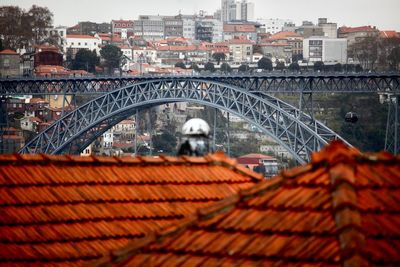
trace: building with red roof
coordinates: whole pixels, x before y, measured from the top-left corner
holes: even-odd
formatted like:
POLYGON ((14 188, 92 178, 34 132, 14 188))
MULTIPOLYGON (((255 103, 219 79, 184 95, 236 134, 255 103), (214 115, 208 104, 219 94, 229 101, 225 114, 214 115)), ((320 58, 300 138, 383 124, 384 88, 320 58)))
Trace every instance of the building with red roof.
POLYGON ((252 153, 253 154, 248 154, 241 156, 237 158, 238 163, 253 171, 260 172, 262 172, 266 177, 270 177, 274 176, 278 174, 278 164, 277 159, 271 156, 266 155, 262 154, 252 153), (262 165, 262 169, 258 168, 262 165))
POLYGON ((118 34, 120 35, 122 39, 126 39, 129 37, 134 35, 134 21, 130 20, 112 20, 111 23, 111 30, 112 34, 118 34))
POLYGON ((391 38, 400 38, 400 33, 392 30, 390 31, 380 31, 379 36, 379 37, 384 39, 391 38))
POLYGON ((0 77, 5 77, 10 76, 8 77, 14 76, 18 76, 21 74, 20 71, 20 66, 21 60, 20 55, 15 51, 10 49, 6 49, 1 51, 0 52, 0 77))
POLYGON ((172 157, 162 156, 157 158, 147 157, 93 157, 34 155, 0 155, 0 213, 1 217, 0 230, 0 264, 11 265, 48 265, 71 266, 82 265, 100 258, 111 250, 121 249, 129 244, 131 239, 144 237, 148 233, 176 222, 195 212, 199 208, 204 207, 230 196, 243 189, 253 186, 263 178, 238 164, 220 153, 203 157, 172 157))
POLYGON ((148 232, 144 237, 131 239, 129 244, 121 249, 111 250, 98 261, 93 262, 93 266, 283 266, 400 266, 400 158, 385 153, 373 154, 363 154, 338 142, 334 142, 320 152, 313 154, 311 163, 283 172, 280 176, 259 183, 219 202, 200 209, 179 221, 157 230, 148 232))
POLYGON ((230 22, 232 23, 225 23, 223 26, 223 31, 224 41, 240 37, 244 37, 247 39, 255 41, 257 40, 257 29, 256 24, 252 23, 241 23, 237 24, 230 22))
POLYGON ((350 27, 343 26, 338 29, 338 37, 341 38, 345 38, 348 40, 348 44, 350 45, 354 43, 358 40, 368 37, 375 37, 379 36, 379 30, 374 26, 375 27, 370 26, 350 27))

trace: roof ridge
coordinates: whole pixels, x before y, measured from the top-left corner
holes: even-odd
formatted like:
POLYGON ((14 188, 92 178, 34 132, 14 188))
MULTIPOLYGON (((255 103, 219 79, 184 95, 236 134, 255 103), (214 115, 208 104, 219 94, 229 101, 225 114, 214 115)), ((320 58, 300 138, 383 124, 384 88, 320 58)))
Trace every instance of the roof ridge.
POLYGON ((339 162, 330 168, 328 172, 332 187, 332 191, 331 196, 334 220, 338 234, 338 241, 340 245, 342 263, 345 265, 357 266, 361 266, 363 258, 362 252, 365 245, 366 238, 363 232, 361 222, 361 215, 358 206, 358 199, 355 187, 356 182, 355 171, 349 162, 339 162))
POLYGON ((16 161, 25 164, 71 164, 105 164, 103 165, 113 164, 117 165, 122 164, 193 164, 218 165, 227 167, 236 172, 247 176, 256 181, 259 181, 263 179, 262 175, 249 170, 238 164, 236 160, 228 157, 222 153, 209 154, 205 156, 201 157, 182 156, 176 157, 165 155, 160 155, 159 157, 141 156, 130 157, 130 156, 123 157, 111 156, 113 157, 105 156, 90 156, 86 157, 74 155, 52 155, 40 153, 41 154, 21 154, 16 153, 12 154, 4 154, 0 155, 0 165, 15 164, 16 161))

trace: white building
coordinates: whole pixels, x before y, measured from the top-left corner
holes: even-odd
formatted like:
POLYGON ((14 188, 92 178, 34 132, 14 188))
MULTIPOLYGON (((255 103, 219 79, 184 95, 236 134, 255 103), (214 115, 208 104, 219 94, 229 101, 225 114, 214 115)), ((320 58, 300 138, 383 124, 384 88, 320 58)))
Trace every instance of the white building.
POLYGON ((102 148, 112 148, 114 136, 113 131, 114 130, 110 129, 103 133, 102 138, 102 142, 101 144, 102 148))
POLYGON ((66 42, 67 31, 67 27, 63 26, 58 26, 56 27, 47 29, 47 37, 55 38, 56 39, 59 46, 63 48, 63 51, 61 52, 65 53, 66 52, 64 48, 65 48, 66 42))
POLYGON ((164 30, 165 26, 164 19, 165 16, 145 15, 140 15, 138 20, 134 20, 134 30, 135 36, 139 36, 146 40, 160 40, 164 38, 164 30))
POLYGON ((122 70, 125 71, 127 71, 131 69, 130 66, 134 63, 133 56, 133 52, 131 47, 127 45, 122 45, 124 46, 119 46, 120 49, 123 54, 124 58, 124 65, 122 66, 122 70))
POLYGON ((88 35, 67 35, 65 49, 65 51, 72 50, 73 59, 79 49, 87 49, 91 51, 95 50, 98 55, 99 55, 100 49, 99 45, 101 44, 101 39, 99 38, 88 35))
POLYGON ((145 63, 152 63, 150 64, 157 62, 157 50, 153 47, 133 47, 132 53, 134 62, 145 63))
POLYGON ((347 40, 345 39, 334 38, 320 37, 311 37, 303 40, 303 58, 311 62, 315 62, 319 61, 326 62, 335 62, 344 64, 347 60, 347 40))
POLYGON ((194 18, 182 18, 183 24, 183 37, 189 39, 194 40, 195 38, 195 33, 196 23, 194 18))
POLYGON ((293 24, 293 21, 288 19, 278 19, 280 18, 272 19, 274 18, 266 19, 260 18, 256 21, 263 25, 265 25, 261 27, 264 28, 267 33, 275 34, 276 33, 282 31, 282 30, 286 23, 287 24, 293 24))

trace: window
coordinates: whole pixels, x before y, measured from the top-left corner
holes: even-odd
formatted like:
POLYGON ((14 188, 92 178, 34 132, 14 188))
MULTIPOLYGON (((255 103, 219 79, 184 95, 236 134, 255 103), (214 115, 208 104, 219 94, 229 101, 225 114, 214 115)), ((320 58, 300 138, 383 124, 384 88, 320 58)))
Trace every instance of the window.
POLYGON ((85 46, 87 46, 87 42, 85 42, 85 46))
POLYGON ((3 66, 6 68, 10 67, 10 62, 8 58, 5 58, 3 62, 3 66))
POLYGON ((80 44, 82 43, 78 42, 78 46, 82 45, 80 44))

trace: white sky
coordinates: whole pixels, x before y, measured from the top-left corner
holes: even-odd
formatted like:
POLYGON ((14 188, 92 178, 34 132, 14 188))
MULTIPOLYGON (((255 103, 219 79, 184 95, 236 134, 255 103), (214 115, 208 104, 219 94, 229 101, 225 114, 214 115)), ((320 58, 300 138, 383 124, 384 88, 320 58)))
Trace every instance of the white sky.
MULTIPOLYGON (((350 26, 375 25, 381 30, 395 30, 400 31, 400 0, 277 0, 252 0, 255 4, 255 14, 256 18, 276 18, 291 19, 298 24, 305 20, 309 20, 315 23, 319 17, 327 17, 329 22, 337 22, 339 26, 345 25, 350 26)), ((0 0, 0 5, 17 5, 23 8, 29 8, 32 4, 36 4, 40 6, 46 6, 53 12, 55 25, 73 26, 80 21, 109 22, 113 19, 137 19, 138 15, 148 15, 152 14, 169 15, 174 15, 178 14, 180 9, 182 14, 192 14, 201 10, 205 10, 209 14, 213 14, 214 11, 221 6, 221 0, 95 0, 0 0)))

